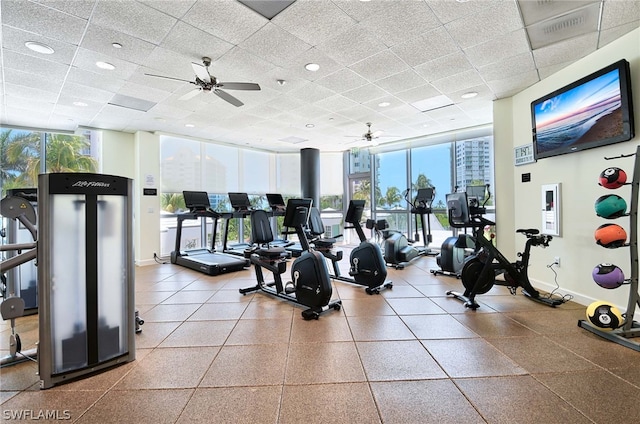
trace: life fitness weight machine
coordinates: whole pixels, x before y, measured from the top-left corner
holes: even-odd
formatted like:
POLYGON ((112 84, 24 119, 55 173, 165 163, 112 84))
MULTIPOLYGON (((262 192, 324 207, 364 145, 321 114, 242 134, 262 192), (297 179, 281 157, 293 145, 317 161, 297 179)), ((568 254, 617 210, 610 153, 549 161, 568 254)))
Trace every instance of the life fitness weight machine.
MULTIPOLYGON (((39 341, 37 352, 41 390, 136 359, 135 358, 135 334, 142 322, 135 311, 134 288, 133 224, 132 180, 117 176, 83 173, 40 174, 38 188, 38 231, 37 248, 28 251, 30 259, 35 254, 38 266, 39 322, 39 341)), ((19 256, 10 259, 16 263, 19 256)))

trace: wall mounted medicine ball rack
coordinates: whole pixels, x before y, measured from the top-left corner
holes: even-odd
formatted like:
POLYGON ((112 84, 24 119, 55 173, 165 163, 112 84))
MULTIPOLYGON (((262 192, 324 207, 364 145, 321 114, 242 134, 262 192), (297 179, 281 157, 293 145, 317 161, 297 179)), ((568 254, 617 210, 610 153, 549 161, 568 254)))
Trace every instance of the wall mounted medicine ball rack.
POLYGON ((630 253, 630 263, 631 271, 630 284, 624 284, 630 287, 629 298, 625 315, 626 319, 624 323, 621 327, 615 329, 609 330, 599 328, 593 325, 588 320, 578 320, 578 326, 604 338, 637 351, 640 351, 640 323, 633 320, 636 308, 640 308, 640 298, 638 280, 639 275, 638 268, 638 201, 640 189, 640 146, 638 146, 635 154, 627 154, 609 158, 605 157, 605 160, 613 160, 635 156, 635 160, 631 192, 630 211, 628 215, 630 219, 630 230, 629 243, 623 247, 629 247, 630 253))

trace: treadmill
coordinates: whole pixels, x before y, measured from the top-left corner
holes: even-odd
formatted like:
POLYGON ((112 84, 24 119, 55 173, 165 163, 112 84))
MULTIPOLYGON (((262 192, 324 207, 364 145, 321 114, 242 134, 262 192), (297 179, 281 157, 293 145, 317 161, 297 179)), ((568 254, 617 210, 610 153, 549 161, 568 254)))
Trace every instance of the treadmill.
POLYGON ((239 271, 249 267, 251 262, 248 259, 216 252, 215 249, 215 243, 217 227, 217 222, 221 215, 211 208, 208 196, 206 192, 196 191, 183 191, 186 206, 190 209, 188 212, 182 213, 177 215, 177 227, 175 249, 171 254, 171 263, 183 266, 213 276, 228 272, 239 271), (184 220, 197 220, 203 218, 212 218, 213 222, 213 234, 210 248, 193 249, 184 251, 180 250, 183 224, 184 220))
POLYGON ((225 219, 225 222, 223 236, 223 252, 229 254, 239 256, 244 256, 247 249, 251 248, 251 243, 243 243, 228 244, 229 226, 231 219, 239 218, 239 228, 242 228, 244 222, 244 218, 251 215, 252 211, 250 201, 247 193, 229 192, 228 194, 231 206, 234 211, 221 213, 220 216, 225 219))

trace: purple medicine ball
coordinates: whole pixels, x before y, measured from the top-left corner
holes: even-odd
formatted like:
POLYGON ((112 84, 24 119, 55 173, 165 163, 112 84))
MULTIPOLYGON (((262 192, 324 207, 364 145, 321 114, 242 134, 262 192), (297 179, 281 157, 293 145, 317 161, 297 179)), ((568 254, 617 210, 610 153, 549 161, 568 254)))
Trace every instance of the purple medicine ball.
POLYGON ((623 271, 617 266, 612 264, 603 263, 598 265, 594 268, 592 272, 592 276, 595 282, 600 286, 607 289, 614 289, 619 287, 623 284, 625 279, 623 271))

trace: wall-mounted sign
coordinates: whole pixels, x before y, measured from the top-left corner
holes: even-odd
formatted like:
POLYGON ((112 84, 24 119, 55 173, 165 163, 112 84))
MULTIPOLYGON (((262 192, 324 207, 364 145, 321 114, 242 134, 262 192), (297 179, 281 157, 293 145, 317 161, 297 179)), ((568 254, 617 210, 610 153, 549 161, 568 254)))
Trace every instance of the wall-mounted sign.
POLYGON ((534 144, 530 143, 525 145, 519 146, 514 148, 514 165, 518 166, 535 162, 534 158, 533 149, 533 145, 534 144))

